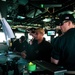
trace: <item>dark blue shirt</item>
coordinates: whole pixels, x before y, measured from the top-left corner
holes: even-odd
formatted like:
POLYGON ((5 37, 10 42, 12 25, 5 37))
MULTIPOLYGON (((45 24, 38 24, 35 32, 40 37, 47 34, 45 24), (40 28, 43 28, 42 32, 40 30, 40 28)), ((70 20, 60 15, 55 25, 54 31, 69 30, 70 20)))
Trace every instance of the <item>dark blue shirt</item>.
POLYGON ((64 67, 68 70, 75 70, 75 28, 71 28, 73 29, 69 29, 66 33, 63 33, 65 34, 61 36, 57 43, 54 47, 53 52, 52 50, 51 56, 55 59, 59 60, 59 65, 65 66, 64 67))
POLYGON ((15 40, 11 48, 13 52, 15 50, 17 52, 27 51, 29 46, 27 41, 25 40, 24 42, 20 43, 19 40, 18 38, 16 41, 15 40))
POLYGON ((52 48, 53 48, 51 44, 50 42, 49 44, 49 42, 45 40, 45 39, 44 37, 42 42, 38 44, 37 53, 37 58, 35 59, 42 60, 43 60, 47 62, 50 62, 51 54, 52 48))

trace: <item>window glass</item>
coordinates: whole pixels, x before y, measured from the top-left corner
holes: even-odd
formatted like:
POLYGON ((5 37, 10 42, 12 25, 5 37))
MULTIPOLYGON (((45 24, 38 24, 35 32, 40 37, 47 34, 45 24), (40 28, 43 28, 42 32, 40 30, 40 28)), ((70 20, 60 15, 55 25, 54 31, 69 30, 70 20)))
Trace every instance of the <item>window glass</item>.
POLYGON ((0 42, 6 42, 6 40, 4 32, 0 32, 0 42))
POLYGON ((15 33, 15 35, 17 39, 21 37, 21 36, 25 36, 24 33, 15 33))

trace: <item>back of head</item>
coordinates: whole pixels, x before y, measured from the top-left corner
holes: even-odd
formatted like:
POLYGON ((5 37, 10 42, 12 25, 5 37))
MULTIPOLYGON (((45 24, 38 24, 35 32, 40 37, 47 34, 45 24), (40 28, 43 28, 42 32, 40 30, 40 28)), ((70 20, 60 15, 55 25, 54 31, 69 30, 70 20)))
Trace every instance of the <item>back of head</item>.
POLYGON ((20 38, 22 42, 25 40, 25 36, 21 36, 20 38))

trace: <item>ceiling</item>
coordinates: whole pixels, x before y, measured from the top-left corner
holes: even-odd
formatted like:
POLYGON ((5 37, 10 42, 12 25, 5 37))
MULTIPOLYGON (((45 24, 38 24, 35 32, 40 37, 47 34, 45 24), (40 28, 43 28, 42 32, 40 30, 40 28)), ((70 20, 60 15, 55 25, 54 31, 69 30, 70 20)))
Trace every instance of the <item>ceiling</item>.
POLYGON ((2 10, 0 10, 3 17, 5 17, 10 25, 11 25, 11 27, 15 26, 15 28, 18 24, 18 28, 19 27, 23 26, 23 28, 26 27, 42 27, 51 28, 55 26, 55 24, 59 23, 58 22, 54 22, 58 19, 58 15, 65 13, 63 12, 67 13, 65 12, 70 13, 75 12, 75 0, 4 0, 0 1, 0 9, 2 10), (46 19, 50 19, 49 20, 48 22, 42 21, 46 18, 46 19), (73 12, 70 12, 71 11, 73 12))

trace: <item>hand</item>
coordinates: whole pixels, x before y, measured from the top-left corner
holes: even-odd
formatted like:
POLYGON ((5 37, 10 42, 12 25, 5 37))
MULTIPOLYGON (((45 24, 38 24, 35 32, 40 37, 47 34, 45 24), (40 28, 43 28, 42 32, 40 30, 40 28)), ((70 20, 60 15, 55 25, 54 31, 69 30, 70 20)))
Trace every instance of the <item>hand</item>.
POLYGON ((25 52, 21 52, 21 56, 24 58, 26 58, 26 53, 25 52))
POLYGON ((31 44, 29 45, 32 45, 32 41, 28 42, 31 44))

